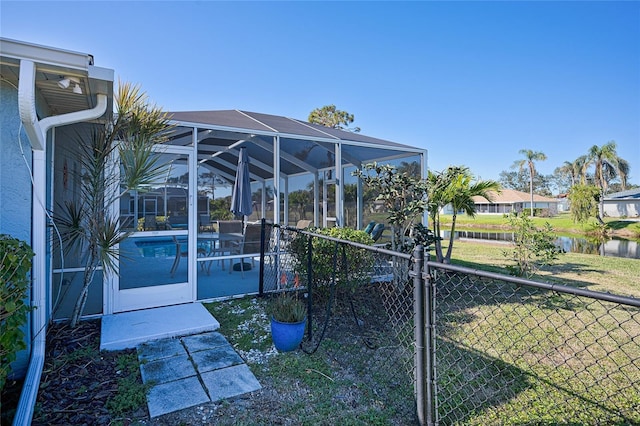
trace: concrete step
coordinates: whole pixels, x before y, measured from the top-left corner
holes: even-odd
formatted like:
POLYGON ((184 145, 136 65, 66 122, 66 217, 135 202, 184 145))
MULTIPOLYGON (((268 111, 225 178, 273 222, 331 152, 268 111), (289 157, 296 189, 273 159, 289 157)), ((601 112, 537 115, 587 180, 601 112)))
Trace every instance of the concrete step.
POLYGON ((201 303, 191 303, 108 315, 102 317, 100 350, 120 350, 128 348, 134 348, 145 342, 159 339, 196 334, 218 330, 219 322, 211 315, 201 303))

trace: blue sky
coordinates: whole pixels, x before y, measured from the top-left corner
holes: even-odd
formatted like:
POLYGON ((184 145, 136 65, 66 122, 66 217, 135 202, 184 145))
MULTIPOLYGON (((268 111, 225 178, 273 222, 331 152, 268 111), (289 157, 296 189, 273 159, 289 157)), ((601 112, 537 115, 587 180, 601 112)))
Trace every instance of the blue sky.
POLYGON ((16 2, 0 1, 0 36, 93 54, 96 65, 114 69, 118 78, 140 84, 153 101, 168 111, 238 109, 306 119, 312 109, 330 104, 354 114, 363 134, 429 149, 429 167, 439 171, 450 165, 465 165, 483 179, 494 179, 521 157, 519 149, 543 151, 549 159, 536 165, 541 173, 551 174, 555 167, 586 153, 590 146, 616 140, 619 155, 631 163, 631 183, 640 184, 640 2, 550 2, 209 2, 124 2, 16 2))

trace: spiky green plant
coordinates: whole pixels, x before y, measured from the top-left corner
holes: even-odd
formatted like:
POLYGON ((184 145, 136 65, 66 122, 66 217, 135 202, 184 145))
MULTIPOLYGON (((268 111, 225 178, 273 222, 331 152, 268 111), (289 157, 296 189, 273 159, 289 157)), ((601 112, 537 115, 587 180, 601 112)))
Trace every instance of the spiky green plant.
POLYGON ((78 254, 84 267, 83 284, 75 304, 70 320, 72 328, 77 325, 86 304, 89 288, 99 267, 106 273, 117 273, 119 252, 117 246, 131 234, 123 228, 117 215, 112 214, 110 208, 128 191, 135 191, 155 181, 166 172, 154 150, 154 145, 164 142, 166 133, 170 126, 166 114, 158 107, 148 103, 146 94, 140 90, 139 86, 120 82, 115 100, 116 116, 103 126, 94 127, 87 135, 78 133, 79 158, 81 173, 78 180, 80 185, 80 198, 60 206, 61 214, 54 218, 61 229, 65 251, 78 254))

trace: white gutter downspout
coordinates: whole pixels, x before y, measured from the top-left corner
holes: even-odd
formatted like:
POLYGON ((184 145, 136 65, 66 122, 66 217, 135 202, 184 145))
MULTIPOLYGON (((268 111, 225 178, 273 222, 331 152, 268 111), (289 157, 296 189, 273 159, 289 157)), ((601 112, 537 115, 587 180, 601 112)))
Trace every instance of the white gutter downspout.
POLYGON ((45 209, 46 195, 46 132, 53 127, 87 121, 101 117, 107 109, 107 95, 97 94, 97 105, 92 109, 48 117, 42 120, 38 120, 35 107, 35 76, 36 68, 33 61, 21 60, 18 96, 18 107, 21 120, 32 145, 32 171, 33 175, 32 202, 32 248, 35 254, 32 267, 32 287, 31 296, 33 309, 31 325, 33 337, 30 361, 20 399, 13 422, 13 426, 23 426, 31 423, 45 356, 46 329, 47 325, 46 280, 47 275, 46 264, 46 226, 47 222, 45 209))

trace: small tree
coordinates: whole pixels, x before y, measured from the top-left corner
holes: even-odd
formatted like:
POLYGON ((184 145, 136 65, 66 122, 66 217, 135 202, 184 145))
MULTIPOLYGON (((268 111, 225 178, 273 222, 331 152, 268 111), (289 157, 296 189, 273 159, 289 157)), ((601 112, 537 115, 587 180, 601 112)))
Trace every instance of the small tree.
POLYGON ((516 263, 507 267, 513 275, 531 277, 538 271, 541 266, 548 265, 558 258, 560 250, 555 244, 556 235, 553 233, 553 229, 547 221, 542 229, 534 226, 532 219, 524 215, 517 215, 512 212, 509 217, 509 223, 514 231, 514 246, 512 251, 504 251, 503 255, 512 259, 516 263))
POLYGON ((306 219, 306 207, 312 205, 313 198, 312 195, 308 190, 301 189, 289 193, 289 204, 298 210, 299 220, 306 219))
POLYGON ((441 239, 435 238, 436 257, 439 262, 448 263, 450 262, 454 240, 454 234, 458 212, 462 211, 469 216, 475 216, 475 207, 474 196, 481 196, 490 201, 492 200, 491 191, 500 191, 499 183, 491 180, 483 181, 473 181, 473 177, 468 167, 458 166, 451 166, 441 173, 429 172, 428 181, 428 209, 435 237, 440 235, 441 229, 440 212, 446 205, 450 205, 453 212, 449 242, 447 253, 443 255, 441 239))
POLYGON ((145 94, 136 86, 120 82, 116 98, 117 114, 111 123, 92 131, 88 139, 78 135, 79 159, 81 167, 79 200, 62 205, 62 214, 55 219, 61 230, 66 251, 75 250, 81 257, 81 262, 84 266, 83 282, 70 319, 71 328, 76 326, 83 312, 87 299, 89 287, 99 267, 106 273, 117 273, 119 252, 116 247, 129 236, 116 216, 110 214, 110 206, 119 202, 120 197, 128 191, 135 191, 154 182, 166 173, 154 151, 154 145, 164 142, 163 132, 169 128, 167 116, 161 109, 148 103, 145 94), (121 187, 126 190, 121 193, 117 189, 121 187))
POLYGON ((605 225, 602 217, 604 214, 604 197, 607 192, 610 180, 619 176, 622 190, 626 189, 626 182, 630 167, 628 162, 617 155, 616 146, 616 141, 610 141, 602 146, 593 145, 589 150, 587 157, 586 168, 591 164, 595 166, 594 178, 600 190, 599 208, 600 212, 596 217, 600 224, 605 225))
POLYGON ((584 224, 591 217, 597 218, 599 222, 603 222, 599 215, 598 205, 601 197, 601 192, 598 187, 591 185, 580 185, 575 185, 570 189, 569 196, 571 216, 574 222, 584 224))
POLYGON ((338 110, 334 104, 315 109, 309 114, 308 119, 309 122, 337 129, 348 130, 355 132, 359 132, 361 128, 357 127, 353 128, 346 127, 354 122, 354 115, 344 111, 338 110))
POLYGON ((410 251, 413 246, 410 235, 412 226, 416 223, 421 223, 421 218, 427 207, 427 182, 407 173, 399 173, 395 167, 390 165, 380 165, 376 163, 370 163, 352 173, 355 176, 359 177, 368 188, 377 194, 376 199, 382 201, 388 213, 388 219, 392 229, 392 249, 404 252, 410 251))

